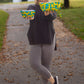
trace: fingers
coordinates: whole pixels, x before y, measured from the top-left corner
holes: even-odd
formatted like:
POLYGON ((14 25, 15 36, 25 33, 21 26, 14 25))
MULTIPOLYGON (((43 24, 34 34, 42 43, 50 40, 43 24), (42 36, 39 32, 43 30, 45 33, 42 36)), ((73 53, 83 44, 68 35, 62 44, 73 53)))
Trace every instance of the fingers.
POLYGON ((45 11, 44 13, 45 15, 49 15, 51 13, 49 11, 45 11))
POLYGON ((50 13, 54 13, 54 11, 50 11, 50 13))
POLYGON ((30 20, 33 20, 34 19, 34 15, 33 17, 30 17, 30 20))
POLYGON ((29 19, 29 16, 28 16, 24 19, 29 19))
POLYGON ((46 11, 44 13, 46 16, 46 11))
POLYGON ((34 19, 34 17, 31 18, 34 19))
POLYGON ((49 12, 52 13, 52 11, 49 12))
POLYGON ((27 17, 24 18, 27 19, 27 17))
POLYGON ((25 19, 33 20, 34 19, 34 15, 33 17, 27 16, 25 19))
POLYGON ((44 11, 45 16, 49 15, 50 13, 54 13, 54 11, 50 11, 52 10, 48 11, 44 11))

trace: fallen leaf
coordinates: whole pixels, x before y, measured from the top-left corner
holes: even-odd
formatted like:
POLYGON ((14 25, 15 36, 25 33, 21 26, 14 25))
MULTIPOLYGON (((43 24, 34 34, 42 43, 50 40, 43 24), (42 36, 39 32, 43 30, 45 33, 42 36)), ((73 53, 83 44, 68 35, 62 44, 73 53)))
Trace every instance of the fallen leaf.
POLYGON ((21 44, 18 42, 13 45, 16 47, 17 47, 21 44))
POLYGON ((69 60, 71 58, 67 57, 66 60, 69 60))
POLYGON ((25 54, 26 54, 29 52, 27 51, 22 52, 25 54))
POLYGON ((70 79, 65 76, 64 77, 64 81, 68 81, 66 80, 70 79))
POLYGON ((55 63, 54 63, 51 65, 55 65, 55 63))
POLYGON ((28 77, 31 77, 29 74, 28 77))
POLYGON ((58 60, 62 57, 58 56, 58 60))
POLYGON ((18 70, 20 68, 15 68, 18 70))
POLYGON ((5 78, 3 79, 9 83, 14 83, 14 79, 13 77, 10 81, 8 78, 5 78))
POLYGON ((17 54, 15 53, 11 56, 17 56, 17 54))
POLYGON ((30 81, 27 81, 28 84, 30 84, 30 81))
POLYGON ((7 42, 12 42, 12 40, 8 40, 7 42))
POLYGON ((40 80, 40 78, 41 77, 37 76, 36 80, 40 80))
POLYGON ((59 65, 63 64, 61 63, 63 62, 58 62, 59 65))
POLYGON ((16 54, 18 55, 22 55, 23 53, 23 51, 20 51, 16 54))
POLYGON ((69 64, 73 64, 73 62, 69 62, 69 64))
POLYGON ((71 73, 66 74, 69 76, 70 76, 74 75, 71 73))

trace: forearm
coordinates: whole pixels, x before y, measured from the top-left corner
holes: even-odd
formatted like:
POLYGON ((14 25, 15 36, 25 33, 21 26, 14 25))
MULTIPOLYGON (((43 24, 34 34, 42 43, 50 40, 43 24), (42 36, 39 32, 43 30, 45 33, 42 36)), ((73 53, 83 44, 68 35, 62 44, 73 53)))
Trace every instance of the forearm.
POLYGON ((28 10, 32 10, 33 8, 32 4, 31 6, 30 4, 27 9, 28 10))

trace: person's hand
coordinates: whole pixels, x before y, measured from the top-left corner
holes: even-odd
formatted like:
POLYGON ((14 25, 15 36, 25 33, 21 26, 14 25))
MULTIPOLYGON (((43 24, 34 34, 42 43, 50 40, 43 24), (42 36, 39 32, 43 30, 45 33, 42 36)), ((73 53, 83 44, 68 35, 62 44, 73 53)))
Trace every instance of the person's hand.
POLYGON ((50 11, 50 13, 54 13, 54 11, 50 11))
POLYGON ((33 20, 34 18, 34 16, 32 17, 27 16, 25 19, 33 20))
POLYGON ((46 16, 50 14, 50 12, 48 11, 44 11, 44 15, 46 16))
POLYGON ((55 12, 53 11, 44 11, 44 14, 45 16, 50 15, 48 14, 55 12))

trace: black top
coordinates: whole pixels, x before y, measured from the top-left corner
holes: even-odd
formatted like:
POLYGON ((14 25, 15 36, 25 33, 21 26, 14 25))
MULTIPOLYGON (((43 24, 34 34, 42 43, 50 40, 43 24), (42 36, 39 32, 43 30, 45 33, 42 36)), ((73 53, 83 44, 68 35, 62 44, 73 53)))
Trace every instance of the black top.
POLYGON ((30 45, 37 44, 51 44, 52 43, 55 31, 53 27, 53 21, 56 17, 56 12, 52 13, 53 14, 50 13, 49 15, 45 16, 43 11, 41 9, 39 5, 33 4, 31 5, 29 5, 27 9, 28 10, 35 10, 36 11, 34 17, 34 19, 32 20, 30 20, 30 24, 29 29, 27 33, 28 39, 29 39, 29 43, 30 45))

